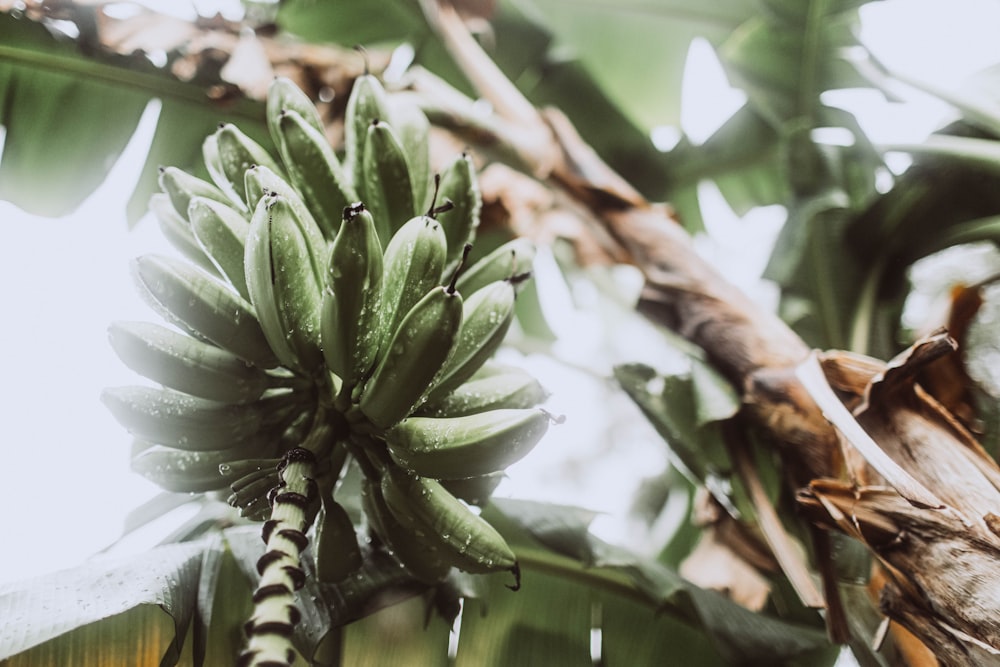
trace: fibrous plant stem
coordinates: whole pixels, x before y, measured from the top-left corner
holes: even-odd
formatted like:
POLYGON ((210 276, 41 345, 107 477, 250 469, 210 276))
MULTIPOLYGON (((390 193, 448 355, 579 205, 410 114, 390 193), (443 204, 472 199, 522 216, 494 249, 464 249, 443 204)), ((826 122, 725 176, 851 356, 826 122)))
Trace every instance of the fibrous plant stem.
POLYGON ((294 602, 294 592, 304 585, 305 575, 300 563, 301 554, 308 542, 306 535, 310 520, 309 511, 316 497, 316 458, 310 450, 296 447, 287 453, 280 467, 280 485, 273 490, 271 518, 264 524, 262 536, 266 544, 265 554, 256 563, 261 582, 253 594, 254 612, 245 626, 248 643, 237 664, 241 667, 276 667, 290 665, 296 656, 291 639, 295 626, 300 621, 300 613, 294 602))

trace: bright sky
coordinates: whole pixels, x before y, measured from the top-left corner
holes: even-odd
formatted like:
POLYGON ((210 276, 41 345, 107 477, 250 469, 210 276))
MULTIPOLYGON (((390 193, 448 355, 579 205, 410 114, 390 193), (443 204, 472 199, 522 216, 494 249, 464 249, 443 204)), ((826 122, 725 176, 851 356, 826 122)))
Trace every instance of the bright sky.
MULTIPOLYGON (((5 529, 19 547, 0 551, 0 583, 74 565, 117 538, 126 512, 156 492, 155 486, 128 472, 129 437, 98 401, 101 388, 135 381, 107 346, 106 326, 115 319, 157 320, 135 295, 128 273, 129 258, 163 247, 156 226, 148 219, 130 234, 125 227, 123 209, 150 135, 146 123, 103 187, 73 214, 61 220, 35 219, 0 201, 0 218, 7 250, 0 268, 0 289, 8 313, 0 337, 9 384, 0 419, 0 441, 4 448, 5 529)), ((642 434, 627 438, 597 470, 583 470, 575 483, 566 485, 553 470, 582 460, 599 446, 602 434, 585 415, 609 396, 601 383, 549 363, 539 363, 537 371, 554 395, 550 408, 569 417, 526 461, 514 467, 505 494, 582 504, 610 513, 596 528, 609 537, 622 536, 620 516, 630 498, 622 490, 664 465, 661 446, 642 434)), ((1000 5, 986 0, 890 0, 865 7, 863 38, 888 67, 944 88, 954 88, 966 74, 1000 61, 995 29, 1000 23, 1000 5)), ((700 246, 741 284, 750 286, 759 274, 764 255, 743 261, 748 246, 765 247, 780 225, 780 211, 758 211, 739 221, 709 187, 702 191, 713 213, 708 222, 714 237, 700 246)), ((862 113, 861 122, 879 140, 919 140, 940 121, 947 108, 914 93, 912 105, 891 105, 867 95, 843 96, 836 101, 862 113)), ((700 87, 685 88, 684 130, 693 136, 706 136, 725 118, 711 115, 726 100, 739 101, 739 95, 727 90, 709 49, 695 45, 691 64, 700 87)), ((591 358, 609 359, 609 340, 591 313, 568 313, 559 333, 596 331, 592 336, 561 341, 560 353, 585 366, 591 358)), ((568 293, 553 289, 545 295, 551 304, 566 303, 568 293)), ((603 424, 621 436, 630 425, 603 424)), ((620 339, 610 355, 625 356, 620 339)), ((649 336, 639 328, 629 335, 649 336)))

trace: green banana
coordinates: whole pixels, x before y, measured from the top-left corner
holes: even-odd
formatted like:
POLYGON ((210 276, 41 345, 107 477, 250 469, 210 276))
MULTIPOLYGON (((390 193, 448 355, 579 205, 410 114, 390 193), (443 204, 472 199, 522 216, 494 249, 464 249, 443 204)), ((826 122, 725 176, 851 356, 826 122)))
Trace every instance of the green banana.
POLYGON ((257 447, 254 439, 260 437, 263 429, 287 419, 295 408, 294 403, 299 398, 288 393, 261 399, 253 403, 229 404, 198 398, 177 391, 140 386, 127 386, 106 389, 102 394, 101 399, 119 422, 137 438, 153 443, 190 451, 207 451, 229 449, 244 445, 250 453, 257 447))
POLYGON ((505 477, 505 473, 497 472, 486 475, 455 480, 440 480, 442 486, 457 498, 470 505, 483 506, 488 503, 493 493, 505 477))
POLYGON ((182 217, 186 217, 191 197, 200 196, 224 203, 230 203, 229 198, 216 186, 176 167, 161 167, 159 171, 158 180, 161 190, 167 194, 176 213, 182 217))
POLYGON ((435 287, 413 306, 400 323, 374 371, 362 390, 359 406, 363 414, 378 428, 385 429, 400 421, 422 402, 434 379, 447 360, 456 341, 461 324, 462 298, 451 285, 435 287))
POLYGON ((257 400, 273 383, 274 379, 258 367, 252 365, 228 351, 158 325, 144 322, 116 322, 109 329, 110 343, 121 360, 132 370, 166 387, 201 398, 228 403, 242 403, 257 400))
POLYGON ((313 101, 288 77, 278 76, 273 79, 268 88, 266 99, 266 117, 270 133, 273 140, 278 143, 278 120, 282 112, 289 111, 295 112, 310 126, 322 134, 325 130, 322 119, 313 101))
POLYGON ((220 471, 221 467, 246 457, 245 447, 241 445, 231 449, 215 451, 188 451, 154 445, 135 454, 131 461, 131 470, 156 484, 165 490, 180 493, 204 493, 226 488, 229 484, 226 478, 220 471))
POLYGON ((361 199, 372 212, 380 239, 389 239, 417 210, 414 202, 413 187, 404 150, 395 132, 388 123, 375 119, 368 130, 362 162, 362 179, 358 186, 358 193, 361 199))
POLYGON ((245 299, 249 299, 249 293, 246 285, 244 259, 246 238, 249 228, 249 222, 244 215, 230 206, 202 197, 192 197, 189 206, 188 215, 194 238, 210 259, 216 271, 227 279, 230 284, 245 299))
POLYGON ((371 214, 359 203, 344 209, 344 219, 332 246, 321 318, 321 340, 327 367, 342 379, 348 390, 364 380, 370 372, 377 358, 380 342, 378 334, 383 274, 383 256, 371 214))
POLYGON ((388 341, 409 309, 433 287, 440 284, 447 249, 443 230, 437 221, 427 216, 417 216, 406 222, 392 238, 385 249, 380 320, 380 337, 382 350, 386 349, 388 341))
POLYGON ((517 576, 519 572, 515 555, 499 532, 450 493, 438 481, 388 467, 382 477, 381 488, 386 507, 403 528, 418 536, 422 535, 427 549, 435 550, 452 566, 469 573, 486 573, 510 570, 517 576))
POLYGON ((294 185, 310 208, 326 238, 332 241, 338 229, 343 209, 358 198, 353 187, 349 184, 340 162, 324 134, 313 127, 294 110, 284 110, 277 120, 277 135, 274 140, 278 147, 290 181, 294 185))
MULTIPOLYGON (((495 281, 514 278, 530 272, 535 256, 535 246, 529 239, 517 238, 503 244, 464 270, 458 278, 457 287, 464 295, 469 295, 495 281)), ((512 280, 517 288, 518 282, 512 280)))
POLYGON ((398 96, 392 96, 388 98, 390 110, 389 123, 395 131, 404 150, 413 192, 413 200, 416 210, 423 210, 431 205, 432 183, 430 160, 430 123, 420 107, 409 98, 398 96))
POLYGON ((320 346, 320 332, 319 319, 322 302, 322 288, 326 249, 322 234, 316 226, 300 219, 295 215, 287 199, 278 195, 269 195, 260 200, 255 210, 246 242, 245 263, 248 290, 265 336, 274 352, 285 367, 305 375, 313 375, 323 362, 320 346))
POLYGON ((277 476, 277 467, 280 462, 280 458, 242 458, 219 464, 218 471, 225 479, 231 490, 237 491, 254 478, 263 475, 269 474, 277 476))
POLYGON ((375 76, 366 73, 355 79, 346 105, 344 127, 345 158, 344 163, 355 189, 359 189, 363 180, 362 166, 366 140, 369 126, 376 120, 384 121, 390 119, 390 110, 386 93, 382 85, 375 76))
POLYGON ((265 166, 256 165, 247 170, 244 180, 247 194, 247 199, 252 215, 261 199, 268 195, 278 195, 286 199, 298 219, 304 221, 306 225, 319 227, 317 223, 296 189, 281 176, 265 166))
POLYGON ((209 174, 222 191, 227 193, 234 204, 241 207, 247 200, 245 182, 245 172, 254 165, 265 166, 280 175, 283 171, 267 150, 231 123, 223 123, 203 144, 203 155, 209 174))
POLYGON ((514 317, 515 289, 510 280, 499 280, 475 291, 464 301, 462 326, 452 354, 428 396, 427 401, 436 401, 450 393, 471 377, 500 346, 509 329, 514 317))
POLYGON ((362 483, 361 497, 363 509, 374 532, 382 541, 386 547, 417 580, 429 584, 436 584, 443 580, 452 567, 438 552, 437 548, 422 536, 415 535, 400 524, 386 506, 379 483, 364 479, 362 483))
POLYGON ((471 158, 466 153, 462 153, 445 168, 441 175, 437 198, 440 202, 451 202, 452 207, 439 213, 438 218, 446 235, 448 250, 447 262, 449 267, 456 266, 462 257, 464 247, 474 239, 479 224, 482 200, 474 165, 471 158))
POLYGON ((354 525, 345 509, 332 498, 328 492, 321 496, 322 504, 316 523, 314 546, 314 554, 317 577, 321 583, 338 583, 362 566, 363 560, 358 544, 354 525))
POLYGON ((447 395, 435 400, 430 399, 417 410, 416 416, 441 417, 457 417, 484 412, 501 408, 530 408, 544 402, 549 395, 533 375, 518 367, 487 362, 476 374, 447 395))
POLYGON ((220 465, 219 469, 230 481, 229 487, 231 492, 226 499, 229 505, 241 510, 241 515, 252 520, 262 520, 267 517, 256 518, 264 508, 270 509, 269 492, 280 484, 281 480, 279 470, 281 459, 267 458, 263 459, 255 458, 220 465), (227 468, 234 472, 227 474, 227 468))
POLYGON ((213 275, 219 275, 218 270, 210 258, 199 244, 187 219, 176 212, 169 196, 164 193, 157 193, 150 198, 150 209, 157 220, 161 232, 170 243, 190 260, 213 275))
POLYGON ((238 485, 233 485, 232 493, 227 496, 227 503, 232 507, 240 510, 240 515, 245 518, 256 521, 263 520, 270 512, 264 509, 270 510, 269 494, 280 482, 279 474, 276 469, 271 471, 261 471, 261 473, 249 476, 240 480, 238 485))
POLYGON ((535 408, 524 409, 504 408, 458 417, 409 417, 386 431, 385 438, 391 456, 399 465, 420 475, 443 479, 455 479, 483 475, 503 470, 508 466, 524 457, 537 443, 548 429, 551 416, 543 410, 535 408))
POLYGON ((168 321, 200 339, 209 341, 247 361, 264 368, 277 366, 277 360, 266 339, 251 304, 202 271, 181 261, 162 256, 146 255, 133 260, 132 272, 141 293, 155 310, 168 321))

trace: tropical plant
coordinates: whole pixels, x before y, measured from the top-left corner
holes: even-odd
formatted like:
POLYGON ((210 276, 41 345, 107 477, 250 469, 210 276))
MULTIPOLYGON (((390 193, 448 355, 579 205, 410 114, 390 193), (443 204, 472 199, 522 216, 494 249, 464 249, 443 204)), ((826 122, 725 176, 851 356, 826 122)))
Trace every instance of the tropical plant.
MULTIPOLYGON (((173 21, 142 11, 121 18, 107 3, 20 2, 0 13, 0 122, 6 127, 0 196, 41 214, 65 214, 98 185, 154 96, 161 104, 155 135, 127 214, 134 223, 150 207, 182 258, 143 256, 133 270, 151 305, 181 332, 147 323, 116 323, 111 342, 125 363, 159 386, 108 390, 105 403, 136 438, 132 468, 166 490, 134 514, 132 529, 187 503, 197 514, 140 557, 93 560, 73 570, 0 588, 0 655, 6 664, 231 664, 249 639, 245 663, 469 665, 834 664, 844 644, 864 666, 1000 663, 994 566, 1000 551, 1000 483, 994 391, 976 363, 989 350, 990 279, 971 278, 953 290, 944 330, 911 331, 901 319, 912 266, 944 248, 997 239, 1000 114, 983 92, 943 95, 962 117, 919 145, 877 146, 824 92, 857 86, 888 90, 895 79, 856 40, 859 1, 729 0, 707 9, 689 0, 660 0, 629 8, 551 2, 286 2, 246 2, 243 20, 173 21), (532 352, 559 363, 558 322, 545 294, 555 284, 589 288, 601 333, 617 343, 635 322, 652 322, 656 349, 630 347, 588 370, 613 386, 599 395, 614 410, 638 410, 661 437, 672 462, 665 473, 636 481, 632 517, 641 535, 611 544, 590 531, 596 513, 578 507, 491 496, 508 463, 547 448, 545 392, 528 372, 487 359, 532 352), (782 291, 777 314, 755 303, 696 252, 692 239, 705 225, 696 187, 712 180, 735 211, 782 203, 788 214, 765 273, 782 291), (694 36, 710 42, 747 102, 704 143, 681 140, 662 153, 648 139, 653 125, 675 120, 685 53, 694 36), (913 166, 892 176, 883 161, 887 150, 911 153, 913 166), (628 292, 614 272, 628 264, 642 276, 641 292, 628 292), (850 140, 823 142, 832 127, 850 140), (54 122, 71 109, 74 124, 54 122)), ((605 458, 627 438, 620 427, 606 434, 605 458)))

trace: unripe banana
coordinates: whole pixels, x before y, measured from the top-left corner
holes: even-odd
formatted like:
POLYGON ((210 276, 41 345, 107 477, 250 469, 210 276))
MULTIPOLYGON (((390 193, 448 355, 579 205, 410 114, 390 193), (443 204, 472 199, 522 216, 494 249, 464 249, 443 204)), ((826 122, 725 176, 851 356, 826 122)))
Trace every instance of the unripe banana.
POLYGON ((438 552, 436 545, 428 542, 424 536, 419 536, 400 525, 386 506, 379 483, 364 479, 362 483, 361 499, 363 509, 373 530, 387 548, 416 579, 427 584, 436 584, 443 580, 452 567, 438 552))
POLYGON ((320 327, 319 320, 322 303, 323 271, 325 267, 325 242, 317 226, 295 216, 286 198, 271 194, 260 200, 254 213, 246 243, 245 262, 247 284, 251 299, 267 341, 285 367, 306 375, 312 375, 322 366, 323 358, 320 349, 320 327))
POLYGON ((249 229, 249 222, 244 214, 229 206, 203 197, 193 197, 189 205, 188 216, 193 234, 197 242, 209 257, 216 271, 226 278, 236 291, 245 299, 250 299, 246 283, 244 261, 246 237, 249 229))
POLYGON ((375 76, 367 73, 355 79, 346 105, 344 130, 345 150, 344 164, 355 188, 359 189, 363 180, 362 167, 365 144, 369 127, 375 119, 387 120, 390 116, 390 110, 386 94, 382 85, 375 76))
POLYGON ((277 366, 277 360, 264 335, 251 304, 202 271, 181 261, 156 255, 145 255, 134 260, 132 266, 133 275, 142 294, 154 309, 168 321, 200 339, 209 341, 247 361, 264 368, 277 366))
POLYGON ((457 417, 504 408, 527 408, 534 407, 547 400, 548 394, 535 377, 522 368, 487 362, 479 371, 453 391, 439 399, 433 400, 429 399, 417 412, 417 416, 440 417, 457 417))
POLYGON ((391 456, 399 465, 420 475, 442 479, 455 479, 483 475, 503 470, 508 466, 524 457, 537 443, 548 429, 551 415, 540 409, 509 409, 505 408, 458 417, 409 417, 387 431, 385 437, 391 456))
POLYGON ((102 400, 116 418, 128 431, 141 440, 190 451, 205 451, 231 449, 244 444, 253 455, 250 446, 245 444, 259 434, 263 428, 285 420, 293 412, 295 398, 289 393, 261 399, 253 403, 227 404, 194 397, 177 391, 139 386, 127 386, 107 389, 102 393, 102 400))
POLYGON ((186 217, 191 197, 200 196, 224 203, 229 203, 229 198, 218 188, 212 184, 175 167, 160 167, 158 181, 161 188, 168 196, 177 214, 186 217))
POLYGON ((380 239, 389 239, 417 210, 414 201, 413 186, 404 150, 396 133, 386 122, 375 119, 368 130, 362 162, 362 179, 358 184, 358 193, 362 200, 372 212, 380 239))
POLYGON ((253 402, 272 386, 273 378, 261 370, 226 350, 155 324, 143 322, 116 322, 109 329, 110 343, 119 357, 128 367, 147 378, 172 389, 205 399, 229 403, 253 402))
POLYGON ((225 466, 246 456, 245 449, 242 445, 230 449, 215 451, 188 451, 154 445, 144 449, 133 455, 131 462, 131 470, 156 484, 165 490, 178 493, 202 493, 223 489, 228 486, 228 480, 220 471, 220 466, 225 466))
POLYGON ((325 130, 322 120, 314 102, 288 77, 279 76, 274 78, 268 88, 266 100, 266 118, 271 136, 277 145, 278 129, 278 119, 283 111, 294 111, 309 125, 322 134, 325 130))
POLYGON ((428 401, 437 401, 453 391, 469 379, 500 346, 509 329, 514 316, 515 292, 513 284, 508 280, 499 280, 474 292, 464 301, 462 324, 458 339, 452 354, 427 398, 428 401))
POLYGON ((345 509, 327 494, 323 494, 321 508, 316 521, 316 534, 314 542, 316 574, 321 583, 338 583, 361 567, 363 560, 358 544, 354 525, 345 509))
POLYGON ((429 140, 430 136, 430 124, 425 114, 411 99, 398 96, 390 96, 388 100, 390 109, 390 124, 397 135, 405 155, 410 179, 413 190, 413 201, 416 210, 424 210, 430 206, 432 193, 429 140))
POLYGON ((373 373, 364 386, 360 400, 360 409, 376 427, 385 429, 400 421, 422 402, 435 377, 444 365, 456 341, 461 324, 462 310, 462 298, 453 286, 437 286, 411 308, 396 330, 373 373))
POLYGON ((449 267, 456 266, 461 258, 465 245, 472 242, 479 224, 482 199, 472 160, 467 154, 463 153, 448 165, 442 172, 437 197, 440 202, 450 201, 452 205, 450 209, 439 212, 438 217, 447 238, 448 254, 447 261, 449 267))
POLYGON ((251 215, 255 210, 261 199, 268 195, 279 195, 287 200, 297 218, 304 221, 311 226, 319 227, 305 203, 296 189, 281 176, 265 166, 258 165, 247 170, 244 180, 247 194, 247 201, 250 206, 251 215))
POLYGON ((220 464, 219 472, 226 480, 231 489, 239 488, 245 478, 265 472, 276 473, 280 458, 247 458, 220 464))
POLYGON ((219 188, 228 194, 233 203, 241 207, 247 200, 245 182, 245 172, 254 165, 265 166, 280 175, 283 171, 268 151, 233 124, 224 122, 203 144, 203 156, 210 175, 219 188))
POLYGON ((268 499, 270 492, 280 484, 280 477, 276 469, 271 471, 265 471, 245 477, 232 487, 232 491, 226 499, 230 506, 239 510, 242 517, 255 521, 263 520, 266 516, 265 508, 269 510, 271 504, 268 499))
POLYGON ((220 464, 220 471, 225 471, 227 467, 242 471, 238 474, 231 474, 226 477, 230 480, 230 493, 226 500, 229 505, 240 510, 241 516, 256 521, 264 520, 265 508, 270 509, 269 495, 281 482, 279 470, 281 459, 250 459, 229 464, 220 464))
POLYGON ((510 570, 517 576, 519 572, 515 555, 501 535, 491 525, 456 498, 437 481, 388 467, 382 478, 381 489, 388 510, 401 526, 416 535, 423 535, 426 548, 439 550, 442 558, 458 569, 472 573, 486 573, 510 570))
POLYGON ((443 230, 437 221, 427 216, 417 216, 406 222, 392 238, 385 250, 380 321, 380 337, 383 351, 404 316, 431 288, 440 284, 447 249, 443 230))
POLYGON ((157 221, 162 234, 169 242, 189 259, 202 268, 214 275, 219 275, 218 270, 199 244, 187 219, 176 212, 169 196, 164 193, 157 193, 150 198, 150 209, 153 213, 157 221))
POLYGON ((469 295, 495 281, 510 279, 530 272, 535 255, 535 249, 533 244, 530 240, 523 238, 517 238, 503 244, 464 270, 459 277, 456 287, 465 295, 469 295))
POLYGON ((332 246, 321 320, 321 340, 327 367, 342 379, 347 387, 352 387, 363 381, 371 371, 376 361, 380 343, 379 324, 383 274, 383 255, 371 214, 360 203, 344 209, 344 219, 332 246))
POLYGON ((343 209, 358 198, 353 187, 349 184, 340 162, 324 134, 313 127, 294 110, 287 110, 281 113, 277 121, 277 134, 275 138, 291 184, 295 186, 315 217, 325 237, 329 240, 333 239, 339 226, 343 209))

